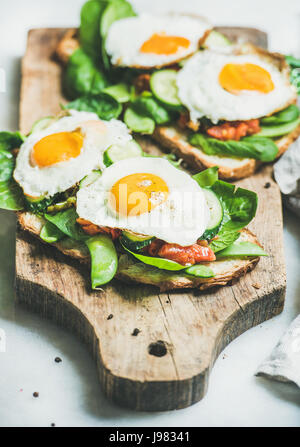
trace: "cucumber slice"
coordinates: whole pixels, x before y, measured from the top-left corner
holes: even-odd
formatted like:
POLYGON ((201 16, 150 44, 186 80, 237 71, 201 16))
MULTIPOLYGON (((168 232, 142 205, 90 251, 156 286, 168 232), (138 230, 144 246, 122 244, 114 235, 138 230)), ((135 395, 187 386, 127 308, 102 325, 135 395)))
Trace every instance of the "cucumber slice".
POLYGON ((282 124, 274 126, 268 125, 270 126, 261 126, 261 131, 254 136, 258 137, 265 137, 272 138, 282 136, 287 134, 291 132, 297 127, 300 125, 300 117, 296 120, 285 124, 282 124))
POLYGON ((212 30, 209 35, 205 41, 203 46, 206 48, 211 50, 217 48, 223 48, 232 45, 232 43, 226 36, 219 32, 212 30))
POLYGON ((127 126, 134 132, 146 134, 151 134, 154 132, 155 128, 155 121, 152 119, 148 117, 140 115, 132 109, 134 108, 128 107, 124 115, 124 121, 127 126))
POLYGON ((79 189, 80 189, 84 187, 88 186, 93 183, 100 177, 101 177, 101 172, 99 171, 92 171, 91 173, 82 179, 79 185, 79 189))
POLYGON ((218 232, 222 222, 224 213, 222 205, 218 197, 212 190, 208 189, 203 189, 205 196, 210 212, 210 219, 207 228, 202 237, 209 240, 213 238, 218 232))
POLYGON ((149 245, 155 238, 156 237, 140 235, 129 231, 123 231, 121 237, 121 241, 126 248, 133 251, 139 250, 149 245))
POLYGON ((150 86, 153 93, 156 98, 164 104, 171 107, 176 108, 181 108, 182 105, 178 97, 178 90, 176 81, 177 77, 177 71, 170 69, 165 69, 153 73, 150 79, 150 86))
POLYGON ((114 163, 121 160, 129 158, 142 157, 143 155, 143 151, 141 147, 135 140, 131 140, 125 145, 112 145, 105 151, 103 159, 105 166, 108 167, 114 163))

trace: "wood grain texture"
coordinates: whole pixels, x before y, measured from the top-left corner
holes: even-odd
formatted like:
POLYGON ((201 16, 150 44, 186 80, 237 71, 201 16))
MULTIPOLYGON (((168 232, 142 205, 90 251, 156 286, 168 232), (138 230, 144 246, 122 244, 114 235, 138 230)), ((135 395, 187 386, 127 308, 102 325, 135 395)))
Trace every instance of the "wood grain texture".
MULTIPOLYGON (((16 290, 17 300, 39 314, 78 334, 89 346, 97 363, 100 382, 108 398, 121 405, 138 410, 157 411, 183 408, 200 400, 206 392, 210 370, 219 353, 235 338, 248 329, 280 313, 283 307, 285 291, 285 271, 282 236, 281 198, 278 188, 271 178, 271 167, 266 167, 254 177, 241 181, 238 185, 256 190, 260 197, 258 214, 250 229, 255 232, 270 256, 261 260, 256 269, 231 286, 213 290, 208 293, 189 291, 168 293, 158 293, 155 288, 143 285, 127 285, 115 280, 98 292, 90 291, 90 275, 87 268, 61 254, 54 248, 41 244, 26 233, 18 231, 16 251, 16 290), (269 188, 264 187, 267 182, 271 183, 269 188)), ((61 81, 61 68, 53 58, 55 48, 65 29, 36 29, 29 33, 28 46, 22 69, 23 76, 20 111, 20 125, 22 132, 28 132, 34 120, 59 111, 59 102, 64 100, 60 89, 61 81)), ((148 151, 158 152, 157 148, 150 142, 143 143, 148 151)))

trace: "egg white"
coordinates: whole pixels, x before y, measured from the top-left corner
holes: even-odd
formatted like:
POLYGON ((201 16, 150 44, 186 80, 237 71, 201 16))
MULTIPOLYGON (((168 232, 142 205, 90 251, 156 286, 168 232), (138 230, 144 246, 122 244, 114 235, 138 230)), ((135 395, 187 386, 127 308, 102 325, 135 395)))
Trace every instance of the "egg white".
POLYGON ((113 144, 125 144, 132 138, 125 124, 118 120, 102 121, 106 128, 106 132, 98 134, 87 122, 92 121, 101 122, 97 115, 93 113, 70 110, 69 116, 61 118, 42 131, 32 133, 21 146, 16 162, 14 174, 14 178, 21 187, 26 195, 33 197, 50 197, 57 193, 64 192, 73 186, 87 175, 93 170, 104 169, 103 154, 106 149, 113 144), (35 144, 43 138, 49 135, 62 132, 71 132, 80 128, 83 135, 83 145, 79 156, 63 162, 57 163, 51 166, 42 168, 31 164, 31 153, 35 144))
POLYGON ((142 68, 159 67, 171 64, 184 58, 192 54, 198 50, 199 46, 199 42, 211 28, 211 25, 203 18, 180 14, 167 14, 153 15, 144 13, 138 16, 121 19, 113 23, 109 29, 108 35, 105 43, 107 53, 111 56, 113 65, 125 66, 142 68), (190 41, 189 48, 180 48, 175 54, 167 55, 160 55, 152 53, 144 53, 139 50, 142 46, 154 33, 163 33, 170 36, 184 37, 190 41))
POLYGON ((203 234, 207 226, 209 218, 209 209, 203 192, 197 183, 186 173, 177 169, 166 160, 157 158, 146 158, 140 157, 118 161, 104 171, 101 177, 90 185, 80 189, 77 194, 77 212, 79 217, 89 221, 96 225, 129 230, 136 233, 159 238, 169 243, 176 243, 182 246, 186 246, 196 243, 197 239, 203 234), (151 212, 135 216, 125 216, 117 215, 115 210, 112 210, 108 202, 109 193, 114 184, 124 177, 136 173, 149 173, 154 174, 164 180, 169 189, 169 195, 166 201, 152 210, 151 212))
POLYGON ((207 51, 201 51, 190 58, 179 73, 177 77, 178 95, 181 101, 188 109, 190 113, 191 120, 195 122, 204 116, 208 118, 215 124, 220 120, 232 121, 237 120, 247 120, 259 118, 269 115, 286 107, 296 98, 295 88, 290 84, 282 73, 274 66, 256 55, 251 54, 247 55, 229 55, 207 51), (242 63, 250 63, 258 65, 268 71, 274 84, 274 89, 270 92, 266 94, 254 91, 243 91, 237 95, 231 93, 222 88, 219 82, 219 75, 223 67, 229 63, 239 64, 242 63))

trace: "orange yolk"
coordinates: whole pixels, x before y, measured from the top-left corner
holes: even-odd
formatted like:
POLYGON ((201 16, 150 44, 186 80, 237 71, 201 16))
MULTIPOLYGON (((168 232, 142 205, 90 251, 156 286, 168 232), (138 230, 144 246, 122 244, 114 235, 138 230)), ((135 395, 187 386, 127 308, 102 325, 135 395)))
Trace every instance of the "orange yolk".
POLYGON ((144 174, 131 174, 121 179, 112 187, 109 201, 112 208, 119 214, 125 216, 135 216, 148 213, 167 200, 169 193, 168 187, 164 180, 153 174, 144 174))
POLYGON ((80 132, 76 131, 72 132, 62 132, 49 135, 43 138, 34 145, 31 157, 32 165, 36 165, 42 168, 51 166, 57 163, 67 161, 72 158, 75 158, 80 155, 81 149, 83 145, 83 137, 80 132))
POLYGON ((222 87, 230 93, 237 94, 244 90, 256 91, 262 93, 269 93, 275 88, 270 73, 260 66, 251 63, 237 64, 229 63, 224 66, 219 75, 219 82, 222 87))
POLYGON ((168 36, 164 33, 159 34, 155 33, 146 41, 145 41, 140 49, 141 52, 146 53, 151 53, 159 55, 169 55, 177 53, 179 48, 188 48, 190 45, 190 41, 184 37, 172 36, 168 36))

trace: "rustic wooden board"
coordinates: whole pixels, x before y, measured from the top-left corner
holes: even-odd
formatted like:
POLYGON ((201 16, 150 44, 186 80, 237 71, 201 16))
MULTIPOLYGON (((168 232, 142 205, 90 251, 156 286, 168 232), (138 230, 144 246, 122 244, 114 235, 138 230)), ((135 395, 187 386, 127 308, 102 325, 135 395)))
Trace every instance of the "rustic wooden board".
MULTIPOLYGON (((261 260, 256 269, 242 278, 234 285, 202 293, 193 290, 173 293, 158 293, 154 287, 139 285, 129 286, 115 280, 98 293, 90 291, 88 269, 49 246, 42 245, 27 234, 18 231, 16 253, 16 289, 18 302, 78 334, 89 346, 96 360, 101 384, 108 398, 121 405, 139 410, 153 411, 183 408, 200 400, 206 392, 210 370, 219 353, 235 338, 248 329, 282 312, 285 293, 285 269, 283 252, 281 198, 278 187, 271 178, 271 167, 265 167, 255 177, 241 181, 239 185, 255 190, 260 197, 258 215, 250 228, 257 234, 270 256, 261 260), (136 328, 142 331, 137 335, 132 335, 136 328), (267 181, 271 184, 269 188, 264 187, 267 181)), ((63 33, 64 29, 36 29, 29 33, 28 46, 22 69, 22 85, 20 115, 20 125, 22 132, 28 132, 35 119, 59 112, 59 103, 64 101, 61 92, 61 69, 53 57, 54 50, 63 33)), ((158 150, 150 143, 146 143, 147 150, 158 150)), ((265 39, 259 34, 260 43, 265 39)))

